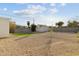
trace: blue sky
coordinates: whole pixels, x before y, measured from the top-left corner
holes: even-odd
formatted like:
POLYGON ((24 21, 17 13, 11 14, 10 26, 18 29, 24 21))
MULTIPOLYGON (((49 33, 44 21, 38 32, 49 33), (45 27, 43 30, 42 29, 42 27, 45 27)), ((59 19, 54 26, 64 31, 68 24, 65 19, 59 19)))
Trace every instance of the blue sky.
MULTIPOLYGON (((33 18, 35 20, 35 24, 39 24, 50 25, 55 25, 56 22, 61 21, 65 22, 65 26, 67 24, 68 20, 72 20, 69 18, 75 18, 73 17, 79 16, 79 4, 77 3, 55 3, 57 4, 53 3, 0 3, 0 16, 4 17, 8 17, 12 19, 12 21, 13 21, 17 22, 15 23, 21 25, 26 25, 26 22, 29 21, 32 23, 33 23, 33 18)), ((78 19, 77 20, 78 22, 78 19)))

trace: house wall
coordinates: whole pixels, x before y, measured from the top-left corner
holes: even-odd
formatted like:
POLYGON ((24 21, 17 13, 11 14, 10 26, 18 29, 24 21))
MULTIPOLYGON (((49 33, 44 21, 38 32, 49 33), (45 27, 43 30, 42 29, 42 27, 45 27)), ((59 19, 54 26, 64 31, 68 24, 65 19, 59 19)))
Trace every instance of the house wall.
POLYGON ((0 19, 0 38, 3 37, 5 37, 9 35, 9 20, 8 20, 1 18, 0 19))

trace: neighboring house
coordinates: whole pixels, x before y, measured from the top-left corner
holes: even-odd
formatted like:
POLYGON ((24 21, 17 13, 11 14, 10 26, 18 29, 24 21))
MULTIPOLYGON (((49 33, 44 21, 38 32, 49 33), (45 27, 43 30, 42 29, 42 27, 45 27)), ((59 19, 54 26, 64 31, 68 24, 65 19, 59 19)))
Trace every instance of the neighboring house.
POLYGON ((9 18, 1 17, 0 18, 0 38, 3 37, 7 37, 9 34, 9 18))
POLYGON ((44 25, 37 25, 36 32, 48 32, 49 31, 49 27, 44 25))

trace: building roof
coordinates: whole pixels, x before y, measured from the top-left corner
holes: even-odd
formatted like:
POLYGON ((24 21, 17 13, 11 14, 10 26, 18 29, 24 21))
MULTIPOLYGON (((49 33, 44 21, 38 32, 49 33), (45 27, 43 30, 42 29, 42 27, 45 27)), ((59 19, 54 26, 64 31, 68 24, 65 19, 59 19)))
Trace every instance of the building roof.
POLYGON ((5 20, 10 20, 10 18, 6 17, 0 17, 0 19, 5 20))

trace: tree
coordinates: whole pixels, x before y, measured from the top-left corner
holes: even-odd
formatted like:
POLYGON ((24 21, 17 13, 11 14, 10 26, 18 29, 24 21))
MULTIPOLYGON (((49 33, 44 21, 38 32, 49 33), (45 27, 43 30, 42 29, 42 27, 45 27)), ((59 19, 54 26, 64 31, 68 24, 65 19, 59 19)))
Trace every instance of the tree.
POLYGON ((61 21, 57 23, 56 22, 56 26, 61 27, 63 27, 61 26, 65 23, 61 21))
POLYGON ((14 33, 16 28, 16 26, 15 22, 11 22, 10 20, 9 25, 9 29, 10 33, 14 33))
POLYGON ((30 21, 27 21, 28 28, 30 28, 30 21))
POLYGON ((37 25, 33 24, 31 26, 31 31, 34 32, 36 31, 36 26, 37 25))
POLYGON ((71 21, 73 22, 68 21, 68 25, 66 26, 71 27, 78 27, 78 22, 76 21, 71 21))

